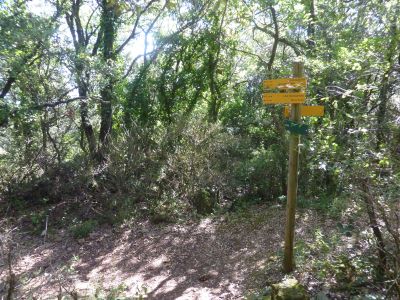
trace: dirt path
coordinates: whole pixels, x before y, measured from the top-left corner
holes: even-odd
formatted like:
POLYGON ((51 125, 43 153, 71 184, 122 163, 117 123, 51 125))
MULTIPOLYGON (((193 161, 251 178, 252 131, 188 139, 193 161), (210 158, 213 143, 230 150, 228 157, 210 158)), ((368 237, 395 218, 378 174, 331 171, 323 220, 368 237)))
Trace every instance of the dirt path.
MULTIPOLYGON (((227 220, 208 218, 196 223, 180 225, 155 225, 148 222, 139 222, 116 229, 106 228, 99 229, 84 240, 77 241, 62 232, 44 244, 42 238, 22 235, 19 247, 20 250, 15 267, 19 280, 17 299, 55 299, 61 286, 62 291, 76 291, 80 297, 97 294, 95 290, 110 294, 114 292, 129 298, 139 294, 147 294, 148 299, 239 299, 249 290, 265 285, 262 274, 266 261, 274 256, 281 247, 284 213, 282 207, 268 208, 264 207, 227 220)), ((318 217, 309 213, 303 213, 299 220, 297 234, 298 238, 306 239, 311 236, 314 229, 315 221, 311 222, 307 219, 318 217)), ((3 271, 0 279, 5 280, 3 271)), ((281 277, 282 273, 275 276, 281 277)))

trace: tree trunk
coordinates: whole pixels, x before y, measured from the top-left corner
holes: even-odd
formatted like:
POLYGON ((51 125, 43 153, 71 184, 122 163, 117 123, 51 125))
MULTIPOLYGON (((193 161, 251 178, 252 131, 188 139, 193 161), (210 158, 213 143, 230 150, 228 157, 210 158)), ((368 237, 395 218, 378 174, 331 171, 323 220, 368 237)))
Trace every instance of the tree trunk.
POLYGON ((84 68, 78 60, 76 63, 78 90, 79 96, 83 98, 80 103, 81 130, 83 131, 88 143, 89 152, 91 159, 94 159, 96 152, 96 139, 92 125, 90 121, 89 116, 88 99, 87 101, 88 94, 86 84, 83 80, 83 76, 84 68))
MULTIPOLYGON (((84 134, 87 140, 90 158, 94 159, 96 155, 96 139, 92 125, 89 118, 89 112, 87 99, 88 95, 88 91, 85 79, 85 75, 86 73, 84 64, 80 58, 80 54, 85 52, 87 48, 87 42, 81 22, 79 14, 81 2, 72 1, 71 14, 66 13, 66 20, 73 40, 75 51, 75 63, 76 81, 78 88, 79 97, 83 98, 80 103, 81 130, 84 134)), ((86 80, 88 80, 87 76, 86 74, 86 80)))
POLYGON ((368 181, 362 183, 363 195, 364 193, 363 199, 365 203, 368 217, 369 219, 369 224, 372 230, 377 243, 378 256, 377 275, 377 280, 382 280, 385 275, 386 266, 387 258, 386 260, 385 245, 382 233, 379 227, 375 210, 375 206, 369 191, 368 181))
POLYGON ((390 93, 392 89, 393 83, 390 82, 390 78, 392 74, 394 67, 396 63, 395 58, 397 54, 397 49, 399 42, 399 30, 397 26, 397 19, 393 19, 390 29, 391 38, 387 54, 386 55, 386 59, 388 63, 388 68, 383 75, 381 83, 381 87, 379 93, 379 102, 377 114, 377 142, 376 149, 379 150, 381 146, 385 139, 385 124, 387 111, 387 107, 390 96, 390 93))
MULTIPOLYGON (((223 30, 223 26, 227 9, 228 4, 228 0, 225 0, 224 7, 221 19, 219 21, 218 16, 214 21, 213 27, 217 25, 216 31, 211 34, 215 37, 216 42, 212 40, 208 53, 208 60, 207 64, 208 70, 208 76, 210 88, 211 97, 211 101, 208 108, 209 120, 211 122, 216 122, 218 118, 219 111, 222 103, 222 95, 220 91, 220 87, 218 83, 217 72, 217 68, 220 61, 221 45, 221 39, 223 30)), ((219 2, 216 7, 218 10, 219 2)))
POLYGON ((310 50, 314 49, 315 45, 315 28, 316 18, 315 5, 315 1, 313 0, 309 0, 308 2, 310 17, 309 22, 307 28, 307 44, 310 50))
POLYGON ((376 118, 377 116, 377 143, 376 147, 378 151, 385 139, 385 124, 387 107, 389 90, 390 90, 389 79, 388 81, 389 74, 385 73, 384 75, 381 83, 381 87, 379 93, 379 104, 377 113, 376 118))
MULTIPOLYGON (((112 127, 112 106, 114 94, 114 80, 113 76, 109 71, 105 75, 105 79, 106 85, 102 88, 101 93, 102 102, 100 106, 101 114, 101 122, 99 136, 99 146, 98 153, 100 158, 103 159, 109 144, 112 127)), ((115 11, 115 4, 108 0, 103 0, 102 5, 102 19, 101 23, 103 35, 103 59, 106 64, 108 64, 115 59, 113 51, 115 36, 115 22, 116 18, 115 11)))

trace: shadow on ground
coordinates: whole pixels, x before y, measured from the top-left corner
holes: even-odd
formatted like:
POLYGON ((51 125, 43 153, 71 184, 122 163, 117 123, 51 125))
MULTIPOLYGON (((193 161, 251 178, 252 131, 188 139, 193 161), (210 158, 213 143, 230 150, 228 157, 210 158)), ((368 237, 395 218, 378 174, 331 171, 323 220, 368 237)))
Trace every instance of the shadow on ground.
MULTIPOLYGON (((96 290, 110 293, 114 290, 129 298, 146 293, 149 299, 240 299, 247 291, 265 286, 265 279, 262 275, 266 262, 278 253, 281 247, 284 219, 284 210, 279 207, 262 207, 250 211, 245 214, 224 219, 215 219, 207 218, 195 223, 180 225, 175 224, 163 225, 155 225, 148 222, 138 222, 118 229, 102 228, 93 233, 85 240, 77 241, 62 233, 45 243, 39 237, 21 236, 19 255, 15 264, 15 271, 18 276, 18 299, 54 299, 60 290, 64 293, 75 291, 82 297, 96 294, 96 290)), ((306 239, 313 235, 316 216, 309 213, 303 213, 298 217, 297 234, 299 238, 306 239), (309 222, 306 218, 313 218, 314 222, 309 222)), ((276 275, 279 279, 283 275, 278 271, 276 275)), ((5 271, 1 275, 4 279, 5 271)))

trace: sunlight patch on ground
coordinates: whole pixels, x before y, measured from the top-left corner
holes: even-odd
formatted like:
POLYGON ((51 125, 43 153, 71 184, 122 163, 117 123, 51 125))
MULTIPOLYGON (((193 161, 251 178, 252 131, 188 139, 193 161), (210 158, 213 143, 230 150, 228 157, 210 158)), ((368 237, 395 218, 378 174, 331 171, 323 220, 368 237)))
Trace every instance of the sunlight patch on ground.
MULTIPOLYGON (((283 225, 284 211, 270 209, 267 218, 262 217, 255 211, 256 224, 246 222, 246 216, 241 219, 234 219, 234 223, 209 218, 205 218, 197 223, 182 224, 156 225, 147 222, 129 225, 127 229, 121 228, 116 231, 110 228, 100 229, 92 234, 83 241, 77 241, 67 235, 62 242, 53 242, 49 240, 45 245, 39 238, 26 248, 18 264, 19 274, 26 273, 26 284, 21 286, 20 295, 30 297, 45 294, 54 299, 59 290, 59 281, 71 290, 76 289, 79 295, 94 295, 97 288, 107 292, 120 288, 124 296, 132 297, 139 292, 147 291, 150 299, 223 299, 235 297, 240 298, 248 285, 256 284, 253 274, 260 274, 269 257, 275 255, 282 241, 281 233, 275 230, 283 225), (72 272, 65 272, 72 266, 72 272)), ((310 234, 311 230, 307 229, 303 234, 310 234)), ((309 226, 306 221, 303 226, 309 226)))

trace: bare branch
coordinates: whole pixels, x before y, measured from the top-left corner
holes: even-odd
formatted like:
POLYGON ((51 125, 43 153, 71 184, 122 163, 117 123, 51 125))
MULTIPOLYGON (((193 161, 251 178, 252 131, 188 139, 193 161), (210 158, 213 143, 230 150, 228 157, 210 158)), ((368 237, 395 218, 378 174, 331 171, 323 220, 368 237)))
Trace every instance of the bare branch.
POLYGON ((273 22, 274 26, 274 33, 273 38, 274 36, 274 41, 271 52, 270 59, 268 63, 268 70, 271 71, 276 54, 277 48, 279 41, 279 27, 277 19, 276 12, 273 6, 271 5, 270 4, 269 8, 271 12, 273 22))
MULTIPOLYGON (((290 41, 286 38, 282 37, 278 37, 278 42, 282 43, 290 47, 295 53, 295 54, 299 56, 303 54, 303 53, 299 48, 294 42, 290 41)), ((267 28, 259 26, 257 23, 253 22, 254 24, 254 29, 261 31, 273 37, 275 36, 275 33, 267 28)), ((302 45, 299 46, 303 47, 302 45)))
MULTIPOLYGON (((175 37, 191 26, 192 26, 198 22, 198 21, 205 12, 205 7, 211 3, 211 0, 207 2, 198 10, 200 12, 195 16, 193 17, 191 21, 190 21, 185 24, 175 32, 164 38, 162 42, 158 47, 148 54, 152 54, 152 55, 149 62, 146 62, 146 68, 148 68, 152 62, 156 59, 158 55, 163 49, 167 44, 174 40, 175 37)), ((133 68, 133 67, 138 59, 144 55, 137 55, 131 63, 126 73, 122 76, 121 80, 125 79, 129 75, 133 68)))
POLYGON ((36 106, 37 109, 49 108, 53 108, 59 105, 66 104, 79 100, 87 99, 87 97, 76 97, 65 100, 61 100, 54 102, 46 103, 39 105, 36 106))
POLYGON ((129 75, 133 68, 139 58, 143 56, 143 54, 139 54, 141 55, 136 56, 132 61, 126 72, 121 78, 123 80, 129 75))
POLYGON ((88 28, 92 18, 95 12, 97 11, 98 7, 96 7, 92 12, 89 17, 87 23, 86 23, 84 32, 85 34, 85 42, 87 46, 88 44, 90 39, 97 30, 98 30, 99 26, 96 26, 92 32, 88 33, 88 28))
POLYGON ((147 29, 147 30, 144 31, 145 36, 144 43, 144 61, 146 64, 147 52, 147 45, 148 35, 153 28, 157 21, 160 17, 163 12, 167 6, 167 5, 169 2, 169 0, 166 0, 164 5, 158 14, 153 20, 147 29))
POLYGON ((6 83, 1 91, 0 95, 0 99, 4 99, 7 94, 10 90, 13 83, 15 82, 16 78, 14 77, 9 77, 6 82, 6 83))
POLYGON ((99 29, 97 37, 93 47, 91 55, 94 56, 96 55, 101 42, 102 37, 103 33, 103 30, 101 26, 100 29, 99 29))
POLYGON ((250 56, 252 56, 256 57, 259 61, 264 67, 268 68, 268 63, 259 55, 255 53, 253 53, 243 49, 233 48, 233 50, 246 54, 250 56))
POLYGON ((153 3, 158 2, 158 0, 152 0, 148 2, 148 3, 144 8, 144 9, 139 12, 137 16, 132 30, 130 34, 126 40, 115 50, 115 54, 119 54, 124 48, 131 40, 133 38, 136 36, 136 31, 141 17, 149 8, 153 3))

